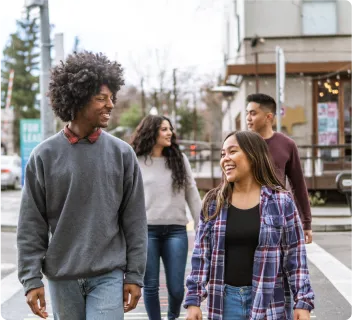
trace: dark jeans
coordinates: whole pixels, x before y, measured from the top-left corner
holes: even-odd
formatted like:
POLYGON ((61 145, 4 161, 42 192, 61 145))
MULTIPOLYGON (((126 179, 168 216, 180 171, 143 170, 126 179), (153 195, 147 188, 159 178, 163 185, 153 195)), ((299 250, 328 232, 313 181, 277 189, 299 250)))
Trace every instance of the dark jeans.
POLYGON ((148 247, 147 266, 144 281, 144 300, 146 309, 150 320, 160 320, 161 316, 159 296, 160 256, 164 265, 168 295, 168 319, 174 319, 179 318, 180 310, 184 295, 184 280, 188 249, 188 243, 186 227, 179 225, 148 225, 148 247))

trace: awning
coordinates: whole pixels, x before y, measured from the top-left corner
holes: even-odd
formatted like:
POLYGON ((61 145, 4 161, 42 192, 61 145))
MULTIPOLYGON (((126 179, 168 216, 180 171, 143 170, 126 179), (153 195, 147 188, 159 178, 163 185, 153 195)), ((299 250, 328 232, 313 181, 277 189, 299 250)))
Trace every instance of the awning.
MULTIPOLYGON (((305 75, 316 75, 334 72, 345 72, 352 69, 352 61, 329 61, 327 62, 304 62, 286 63, 286 74, 298 74, 302 73, 305 75)), ((253 76, 257 74, 260 75, 272 76, 276 75, 276 67, 275 63, 259 63, 257 64, 233 64, 227 66, 227 73, 226 78, 232 75, 253 76)))

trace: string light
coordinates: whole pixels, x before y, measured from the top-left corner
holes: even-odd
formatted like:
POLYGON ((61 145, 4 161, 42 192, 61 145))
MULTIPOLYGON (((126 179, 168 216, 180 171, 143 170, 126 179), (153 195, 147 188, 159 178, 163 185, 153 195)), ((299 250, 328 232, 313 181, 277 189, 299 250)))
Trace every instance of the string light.
POLYGON ((322 93, 321 91, 319 94, 320 97, 323 97, 324 95, 323 91, 322 93))
POLYGON ((339 86, 339 82, 337 80, 335 83, 336 88, 337 87, 339 86))

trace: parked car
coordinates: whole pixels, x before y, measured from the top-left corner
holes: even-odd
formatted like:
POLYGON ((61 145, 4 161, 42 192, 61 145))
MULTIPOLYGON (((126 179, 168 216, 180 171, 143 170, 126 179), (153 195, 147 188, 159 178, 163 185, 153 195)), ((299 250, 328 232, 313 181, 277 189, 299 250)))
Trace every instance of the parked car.
POLYGON ((1 158, 1 189, 5 188, 20 189, 21 187, 21 178, 22 172, 21 163, 21 159, 19 156, 15 155, 2 155, 1 158))

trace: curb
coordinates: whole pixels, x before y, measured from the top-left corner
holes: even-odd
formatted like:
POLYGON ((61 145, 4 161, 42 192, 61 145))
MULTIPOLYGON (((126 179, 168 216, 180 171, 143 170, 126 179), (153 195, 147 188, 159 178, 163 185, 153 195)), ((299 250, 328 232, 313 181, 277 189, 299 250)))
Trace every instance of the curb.
POLYGON ((1 232, 12 232, 16 233, 17 231, 17 226, 11 225, 1 225, 1 232))
MULTIPOLYGON (((338 225, 340 224, 326 225, 322 225, 324 224, 320 225, 312 225, 312 231, 315 232, 348 232, 352 231, 352 225, 350 224, 344 224, 338 225)), ((1 232, 17 232, 17 226, 13 225, 1 225, 1 232)), ((192 230, 186 230, 189 232, 195 232, 192 230)))
POLYGON ((336 224, 337 225, 312 225, 312 231, 315 232, 349 232, 352 230, 351 226, 352 226, 351 224, 340 225, 336 224))

